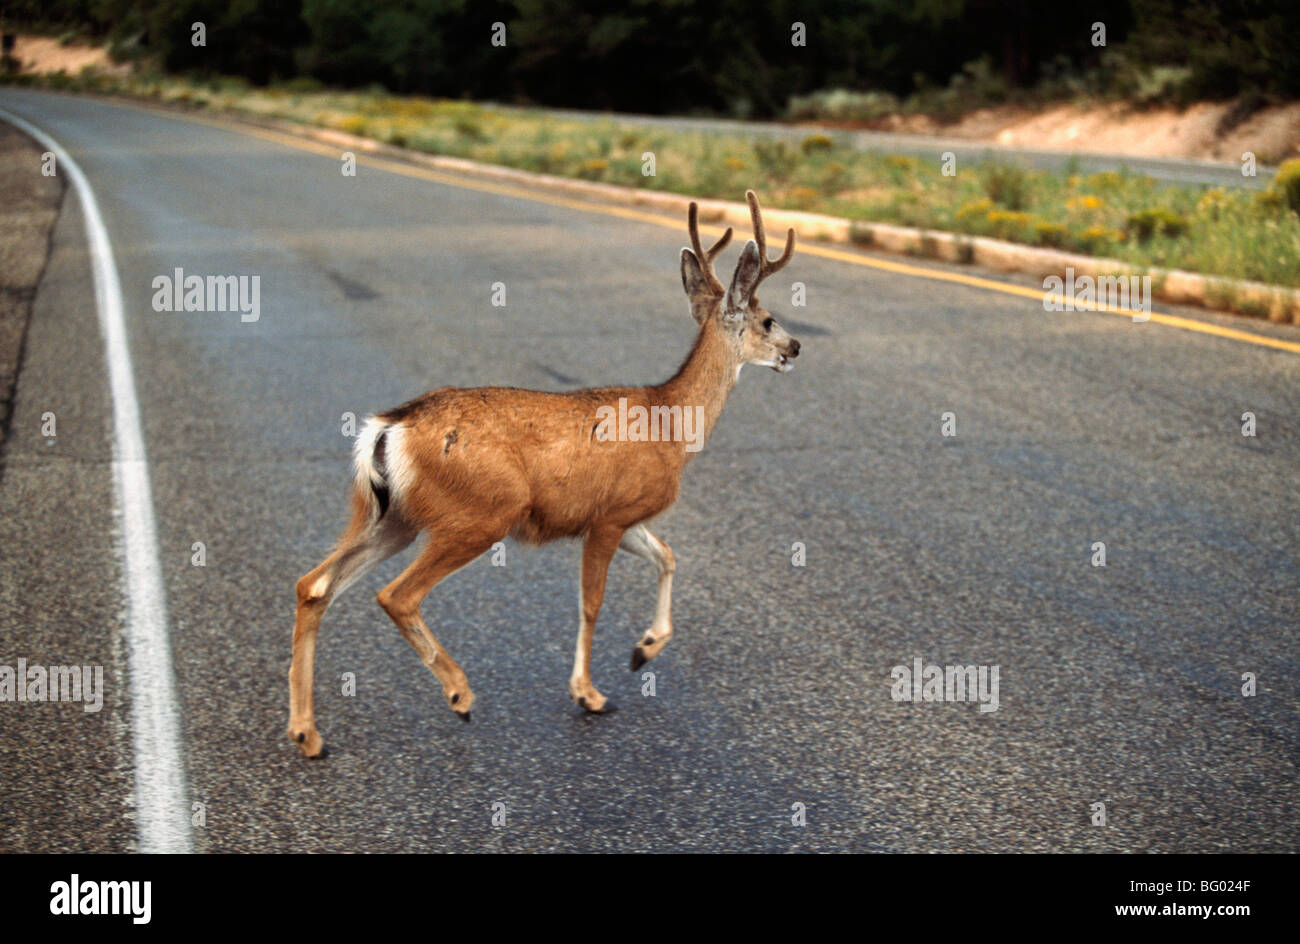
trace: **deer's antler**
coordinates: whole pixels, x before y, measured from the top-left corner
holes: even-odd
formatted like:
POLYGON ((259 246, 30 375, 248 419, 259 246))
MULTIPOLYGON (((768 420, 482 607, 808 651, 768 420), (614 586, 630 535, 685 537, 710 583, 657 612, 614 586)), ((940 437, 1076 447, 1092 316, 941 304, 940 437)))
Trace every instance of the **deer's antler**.
POLYGON ((698 227, 698 203, 691 202, 688 215, 689 233, 693 249, 704 275, 713 291, 721 296, 725 291, 725 287, 714 272, 713 260, 731 240, 733 233, 731 226, 706 254, 703 250, 698 227))
POLYGON ((754 191, 750 190, 745 193, 750 210, 755 239, 759 252, 761 263, 759 282, 783 268, 792 258, 795 246, 795 232, 793 228, 789 228, 785 250, 777 260, 770 260, 767 255, 765 230, 758 199, 754 191))

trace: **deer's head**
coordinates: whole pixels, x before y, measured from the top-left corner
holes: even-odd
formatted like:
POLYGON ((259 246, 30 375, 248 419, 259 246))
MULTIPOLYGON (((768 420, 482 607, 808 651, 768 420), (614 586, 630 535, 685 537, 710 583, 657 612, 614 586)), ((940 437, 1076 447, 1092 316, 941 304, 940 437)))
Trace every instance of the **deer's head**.
POLYGON ((794 229, 789 229, 785 250, 777 260, 767 258, 765 232, 758 200, 753 190, 746 193, 755 235, 743 248, 729 287, 725 287, 713 271, 713 260, 733 237, 731 227, 707 252, 702 248, 698 228, 698 205, 691 202, 688 220, 692 248, 683 248, 681 254, 681 275, 693 316, 702 326, 720 332, 732 349, 737 366, 751 364, 770 367, 782 373, 790 370, 801 346, 760 304, 755 290, 763 280, 785 266, 792 259, 795 243, 794 229))

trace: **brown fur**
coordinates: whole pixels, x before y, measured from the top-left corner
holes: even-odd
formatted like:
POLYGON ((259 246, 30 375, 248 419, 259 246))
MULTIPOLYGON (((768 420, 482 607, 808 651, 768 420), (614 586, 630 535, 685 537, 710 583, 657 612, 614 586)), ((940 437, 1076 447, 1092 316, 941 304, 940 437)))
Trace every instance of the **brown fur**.
POLYGON ((682 470, 692 455, 683 441, 603 441, 596 434, 599 409, 626 399, 628 407, 702 407, 701 443, 713 429, 743 364, 755 362, 785 370, 800 346, 758 306, 754 291, 759 281, 786 264, 794 251, 792 229, 784 255, 774 263, 767 259, 758 201, 749 193, 756 239, 746 246, 729 292, 713 273, 712 261, 730 239, 730 230, 706 253, 700 245, 695 204, 688 219, 693 250, 682 250, 682 277, 699 329, 690 353, 674 377, 657 386, 600 388, 560 394, 508 388, 441 388, 377 416, 389 435, 400 430, 402 455, 381 435, 374 450, 379 468, 390 473, 387 511, 361 481, 354 490, 352 520, 333 554, 298 582, 298 605, 290 679, 291 713, 289 734, 306 756, 319 756, 323 745, 314 725, 311 691, 315 640, 322 615, 333 596, 372 565, 407 546, 419 532, 428 533, 429 543, 403 573, 380 592, 378 600, 441 683, 448 705, 467 721, 474 698, 464 674, 429 631, 419 613, 420 603, 437 582, 508 536, 536 545, 562 537, 583 537, 581 620, 570 695, 585 710, 602 713, 611 707, 589 681, 589 652, 610 559, 620 546, 657 564, 661 576, 655 622, 633 654, 633 669, 656 655, 671 636, 670 589, 675 565, 671 550, 642 526, 676 501, 682 470), (399 461, 407 463, 404 488, 390 477, 399 461))

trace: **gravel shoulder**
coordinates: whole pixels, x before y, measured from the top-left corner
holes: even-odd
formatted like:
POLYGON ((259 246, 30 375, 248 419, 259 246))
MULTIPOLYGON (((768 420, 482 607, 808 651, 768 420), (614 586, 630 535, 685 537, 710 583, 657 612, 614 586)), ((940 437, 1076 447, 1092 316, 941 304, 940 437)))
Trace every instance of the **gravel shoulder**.
POLYGON ((42 175, 42 151, 36 143, 9 125, 0 123, 0 451, 6 441, 13 409, 13 397, 18 373, 21 367, 26 336, 34 298, 50 252, 50 236, 62 205, 64 190, 62 177, 42 175))

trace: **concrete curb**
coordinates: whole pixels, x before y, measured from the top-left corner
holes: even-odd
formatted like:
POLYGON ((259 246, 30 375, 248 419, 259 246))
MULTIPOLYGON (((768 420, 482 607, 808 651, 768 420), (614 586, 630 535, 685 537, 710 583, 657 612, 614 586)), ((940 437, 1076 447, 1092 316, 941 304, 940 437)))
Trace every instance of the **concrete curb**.
MULTIPOLYGON (((1124 261, 1041 248, 990 238, 848 219, 807 212, 764 207, 764 216, 772 232, 792 227, 803 238, 1030 275, 1039 278, 1066 275, 1066 270, 1094 278, 1122 275, 1149 275, 1154 296, 1170 303, 1193 305, 1300 326, 1300 290, 1269 284, 1138 265, 1124 261)), ((418 166, 595 201, 650 208, 684 218, 692 197, 668 192, 644 190, 486 164, 464 159, 427 154, 339 131, 225 110, 216 111, 148 101, 148 105, 195 114, 205 114, 273 130, 355 152, 378 155, 418 166)), ((726 201, 698 199, 701 220, 744 228, 750 224, 747 204, 726 201)))

